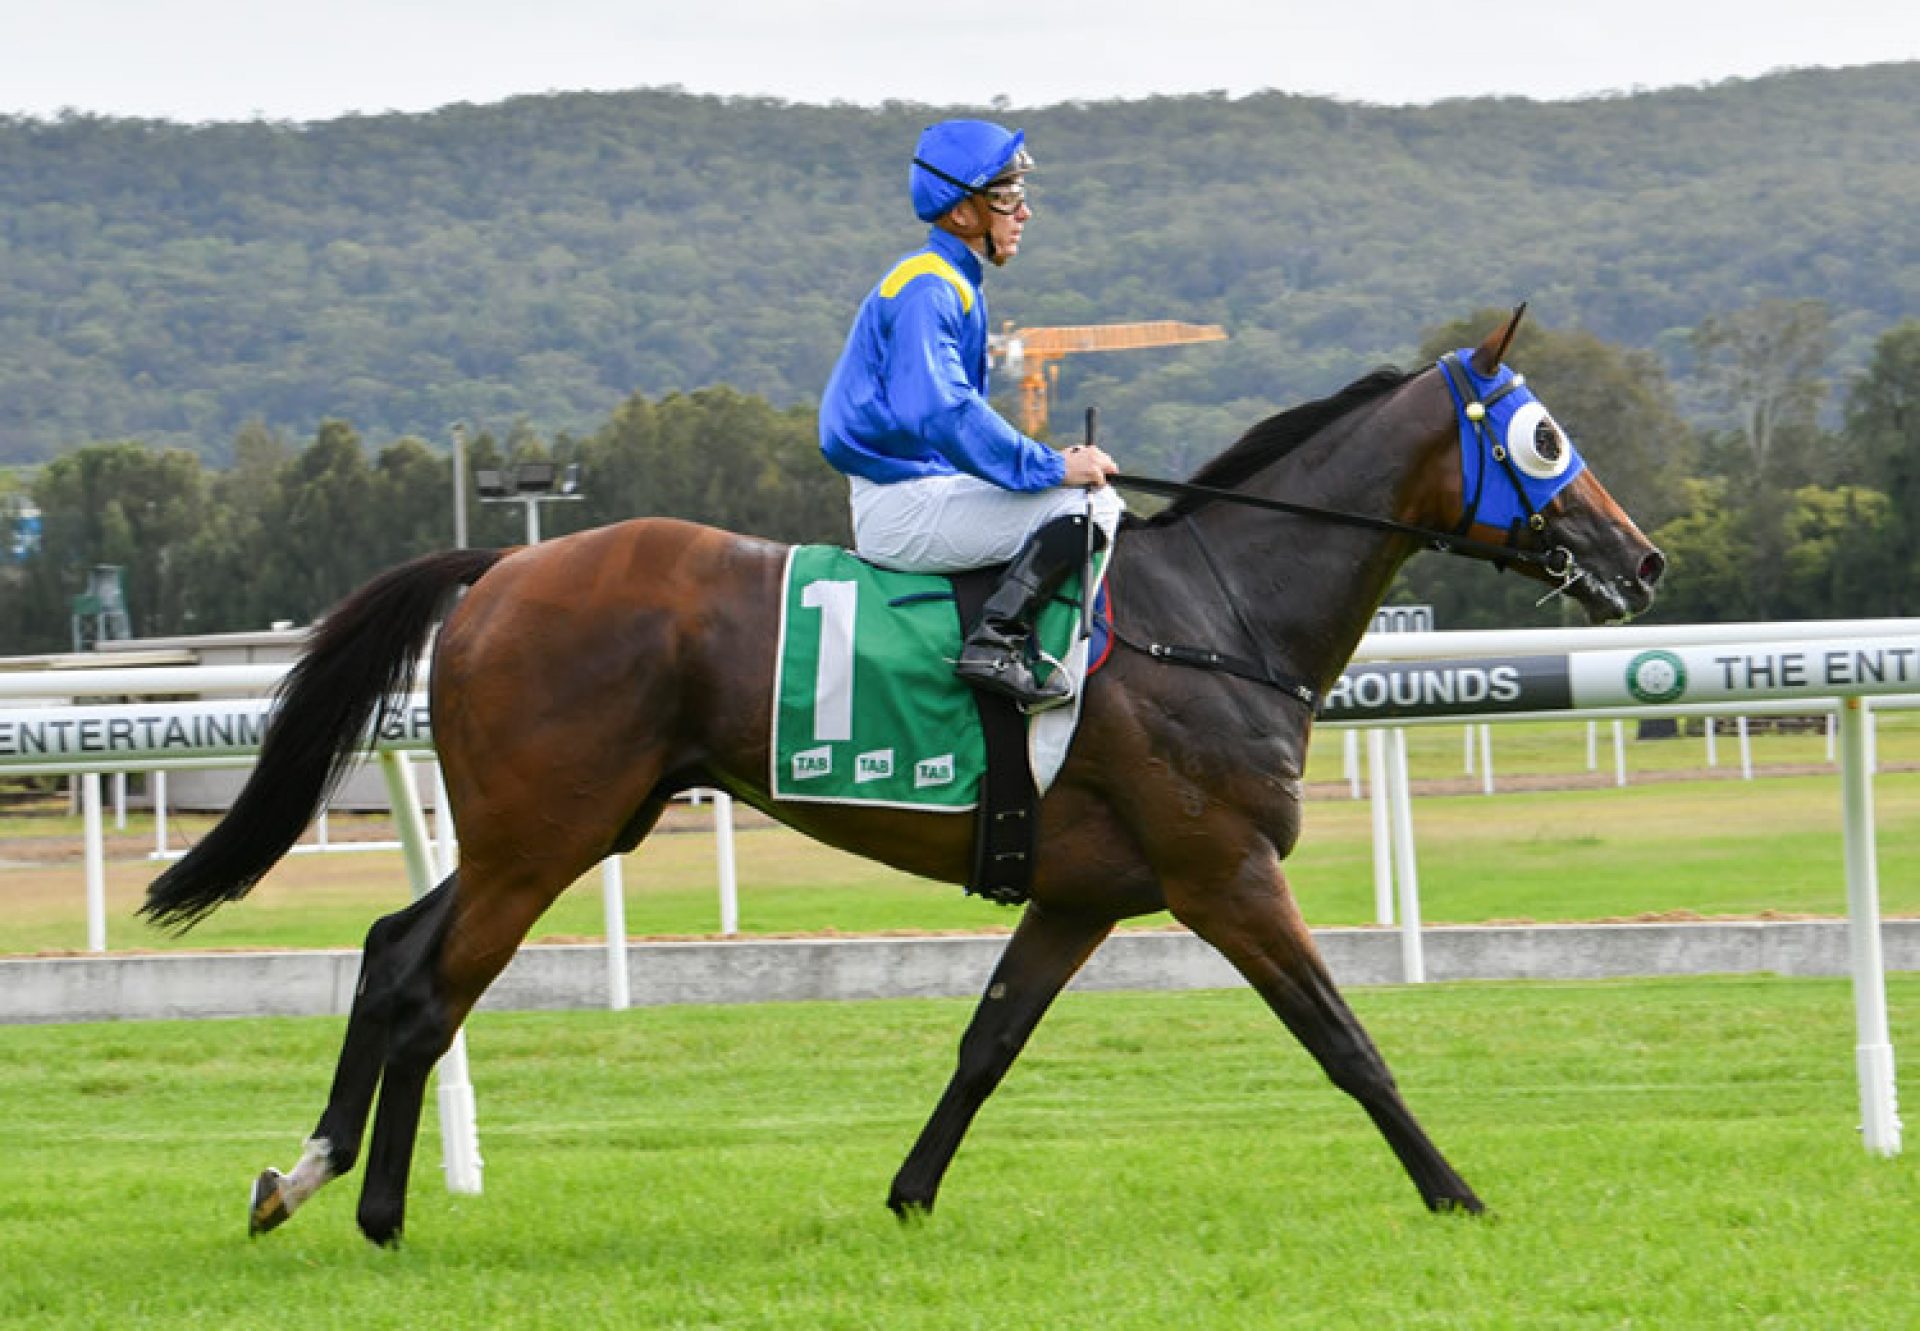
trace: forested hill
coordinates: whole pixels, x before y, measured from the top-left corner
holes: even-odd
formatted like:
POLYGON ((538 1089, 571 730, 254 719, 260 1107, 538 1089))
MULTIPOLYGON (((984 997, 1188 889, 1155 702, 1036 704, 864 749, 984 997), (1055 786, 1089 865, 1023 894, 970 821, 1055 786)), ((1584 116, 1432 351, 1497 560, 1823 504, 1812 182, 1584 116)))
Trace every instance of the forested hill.
MULTIPOLYGON (((809 106, 642 91, 533 97, 417 115, 195 126, 93 118, 0 119, 0 461, 34 460, 91 440, 134 438, 224 457, 241 423, 255 417, 304 437, 325 417, 344 417, 374 440, 410 433, 443 442, 449 421, 590 431, 626 396, 725 383, 785 405, 817 396, 860 294, 921 232, 904 201, 905 162, 919 128, 953 108, 809 106)), ((991 284, 994 316, 1034 324, 1177 318, 1226 324, 1227 345, 1076 358, 1062 378, 1067 405, 1097 399, 1114 431, 1153 454, 1218 447, 1267 407, 1341 384, 1382 360, 1408 360, 1424 328, 1525 295, 1545 323, 1659 351, 1681 371, 1688 330, 1707 316, 1770 298, 1819 297, 1832 305, 1842 368, 1862 363, 1876 334, 1920 305, 1920 65, 1908 63, 1570 103, 1487 100, 1393 109, 1282 95, 1165 98, 1002 112, 1027 129, 1041 165, 1025 252, 991 284)))

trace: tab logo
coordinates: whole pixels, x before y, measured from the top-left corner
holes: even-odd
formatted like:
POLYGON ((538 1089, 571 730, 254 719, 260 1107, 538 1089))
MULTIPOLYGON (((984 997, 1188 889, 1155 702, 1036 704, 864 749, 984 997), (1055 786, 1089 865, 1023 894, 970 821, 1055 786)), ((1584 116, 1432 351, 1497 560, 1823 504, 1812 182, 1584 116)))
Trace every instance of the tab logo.
POLYGON ((792 755, 792 776, 795 781, 815 779, 831 775, 833 768, 832 749, 828 746, 821 746, 796 753, 792 755))
POLYGON ((954 756, 950 753, 917 762, 915 770, 915 788, 949 785, 955 781, 954 756))
POLYGON ((859 754, 856 758, 855 780, 857 784, 890 778, 894 771, 894 752, 891 748, 859 754))

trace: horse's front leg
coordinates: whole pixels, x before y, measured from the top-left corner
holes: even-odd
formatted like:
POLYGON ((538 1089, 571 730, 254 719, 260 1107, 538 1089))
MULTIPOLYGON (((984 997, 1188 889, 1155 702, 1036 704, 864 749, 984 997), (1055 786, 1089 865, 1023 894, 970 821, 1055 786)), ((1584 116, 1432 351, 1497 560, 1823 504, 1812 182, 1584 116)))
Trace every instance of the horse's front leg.
POLYGON ((958 1066, 925 1128, 893 1181, 887 1205, 900 1217, 931 1211, 940 1182, 974 1116, 1004 1076, 1056 996, 1110 932, 1115 921, 1109 916, 1081 914, 1030 904, 997 965, 961 1043, 958 1066))
POLYGON ((1244 846, 1245 853, 1227 881, 1167 883, 1168 902, 1176 917, 1219 950, 1243 975, 1319 1063, 1333 1083, 1360 1103, 1380 1130, 1431 1210, 1481 1212, 1484 1204, 1444 1158, 1407 1107, 1383 1058, 1339 993, 1293 900, 1272 845, 1255 837, 1244 846))

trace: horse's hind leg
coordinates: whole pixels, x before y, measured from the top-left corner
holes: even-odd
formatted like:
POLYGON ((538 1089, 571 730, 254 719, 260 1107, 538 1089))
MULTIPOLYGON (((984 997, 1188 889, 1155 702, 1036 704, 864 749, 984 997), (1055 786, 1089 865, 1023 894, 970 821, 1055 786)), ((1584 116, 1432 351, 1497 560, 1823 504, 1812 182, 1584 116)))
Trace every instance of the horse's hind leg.
POLYGON ((422 949, 407 949, 399 971, 379 1095, 356 1220, 367 1239, 385 1246, 397 1242, 403 1228, 409 1175, 428 1078, 481 994, 505 967, 547 905, 576 877, 573 871, 544 875, 540 881, 474 872, 473 861, 463 858, 457 894, 450 894, 439 928, 422 936, 422 949))
POLYGON ((384 1246, 398 1242, 403 1225, 409 1173, 424 1103, 426 1084, 435 1063, 451 1043, 456 1026, 448 1021, 439 1003, 431 1000, 410 1008, 395 1028, 383 1074, 379 1103, 356 1220, 367 1239, 384 1246))
POLYGON ((900 1216, 931 1211, 940 1182, 975 1114, 1002 1079, 1056 996, 1112 929, 1113 919, 1047 911, 1030 904, 993 974, 961 1044, 958 1066, 927 1125, 893 1181, 887 1204, 900 1216))
POLYGON ((424 960, 431 958, 444 934, 453 897, 455 877, 451 875, 432 892, 400 911, 377 920, 367 935, 357 987, 326 1107, 291 1175, 268 1168, 254 1182, 248 1232, 258 1235, 282 1224, 323 1185, 352 1169, 360 1152, 366 1121, 386 1062, 395 1012, 403 1000, 418 998, 406 992, 424 960))
POLYGON ((1286 885, 1271 847, 1250 853, 1236 883, 1185 892, 1170 883, 1167 894, 1175 915, 1229 959, 1314 1057, 1335 1085, 1357 1100, 1376 1124, 1431 1210, 1481 1212, 1484 1204, 1442 1155, 1408 1109, 1383 1058, 1337 990, 1286 885))

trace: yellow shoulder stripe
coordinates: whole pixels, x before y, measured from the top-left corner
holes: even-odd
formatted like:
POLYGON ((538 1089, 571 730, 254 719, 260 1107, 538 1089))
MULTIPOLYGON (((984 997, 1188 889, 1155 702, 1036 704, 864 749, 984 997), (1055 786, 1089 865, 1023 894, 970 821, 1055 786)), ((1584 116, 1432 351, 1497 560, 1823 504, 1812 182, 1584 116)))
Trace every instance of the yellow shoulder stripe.
POLYGON ((956 291, 966 312, 971 313, 974 297, 970 284, 950 263, 938 254, 928 252, 915 255, 903 261, 887 274, 880 284, 879 293, 884 299, 892 299, 910 282, 923 275, 935 275, 947 281, 956 291))

